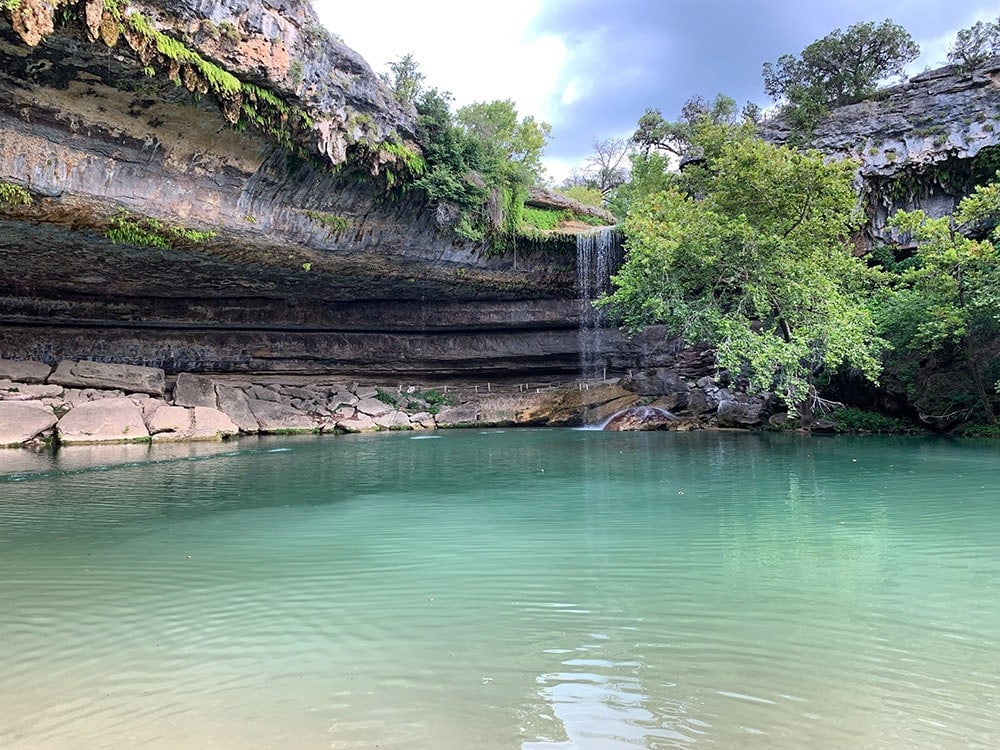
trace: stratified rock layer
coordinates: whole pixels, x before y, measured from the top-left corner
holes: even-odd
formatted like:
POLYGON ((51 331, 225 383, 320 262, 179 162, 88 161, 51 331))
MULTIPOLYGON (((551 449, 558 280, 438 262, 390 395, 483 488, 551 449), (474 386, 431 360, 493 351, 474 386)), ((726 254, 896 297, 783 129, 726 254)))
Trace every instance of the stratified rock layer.
POLYGON ((493 377, 571 374, 580 358, 574 239, 494 254, 487 245, 465 241, 435 222, 435 213, 417 192, 391 192, 387 186, 401 175, 400 150, 416 154, 413 111, 396 102, 365 62, 322 29, 307 2, 228 0, 125 3, 125 13, 141 12, 150 27, 248 86, 262 87, 293 112, 286 126, 232 128, 232 108, 243 95, 215 95, 196 65, 173 62, 130 32, 115 40, 101 35, 108 11, 94 0, 68 4, 79 13, 65 25, 11 24, 12 13, 44 11, 44 0, 26 0, 22 10, 0 13, 0 181, 30 190, 32 203, 0 206, 0 357, 42 361, 93 360, 159 367, 171 372, 399 373, 493 377), (175 231, 166 243, 151 244, 135 239, 150 220, 175 231))

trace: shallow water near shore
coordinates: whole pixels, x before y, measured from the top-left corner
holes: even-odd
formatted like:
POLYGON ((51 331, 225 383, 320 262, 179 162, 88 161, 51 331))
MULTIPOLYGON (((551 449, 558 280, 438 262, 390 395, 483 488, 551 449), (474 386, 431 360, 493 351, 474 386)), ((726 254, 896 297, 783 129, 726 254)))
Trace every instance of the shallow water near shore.
POLYGON ((703 747, 780 748, 988 748, 1000 744, 1000 447, 991 442, 720 433, 611 433, 564 430, 469 431, 265 439, 204 446, 121 446, 49 453, 0 452, 0 746, 6 748, 520 748, 524 750, 703 747))

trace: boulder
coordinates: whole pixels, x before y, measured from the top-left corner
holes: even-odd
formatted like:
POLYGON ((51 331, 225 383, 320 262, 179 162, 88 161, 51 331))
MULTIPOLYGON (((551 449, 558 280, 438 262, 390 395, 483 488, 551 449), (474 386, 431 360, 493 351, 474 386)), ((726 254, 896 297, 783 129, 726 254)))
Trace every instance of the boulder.
POLYGON ((719 403, 716 413, 717 426, 722 427, 750 427, 762 425, 767 417, 763 410, 763 404, 759 402, 752 403, 729 400, 724 400, 719 403))
POLYGON ((306 432, 315 430, 317 426, 309 416, 302 413, 285 404, 262 400, 252 399, 247 402, 252 415, 258 423, 260 433, 275 433, 306 432))
POLYGON ((243 433, 256 433, 259 429, 259 425, 249 407, 247 395, 240 388, 218 383, 216 387, 216 391, 219 410, 228 416, 238 427, 243 433))
POLYGON ((335 426, 337 430, 349 433, 355 433, 372 432, 376 431, 377 426, 372 418, 366 415, 359 413, 336 421, 335 426))
POLYGON ((148 415, 145 420, 148 431, 154 437, 163 433, 170 433, 174 434, 191 429, 192 415, 189 410, 181 406, 172 406, 166 405, 158 408, 148 415))
POLYGON ((664 396, 674 394, 685 394, 691 389, 688 384, 675 370, 663 368, 655 368, 638 372, 622 380, 622 387, 641 396, 664 396))
POLYGON ((220 440, 237 434, 239 429, 230 418, 217 409, 213 409, 207 406, 197 406, 190 408, 179 406, 162 406, 154 412, 145 420, 155 442, 189 440, 220 440))
POLYGON ((413 428, 409 417, 404 413, 397 411, 393 411, 374 419, 375 424, 383 429, 394 430, 408 430, 413 428))
POLYGON ((254 385, 247 389, 246 394, 249 399, 267 401, 277 403, 283 402, 283 398, 281 394, 275 390, 263 387, 259 385, 254 385))
POLYGON ((126 398, 112 398, 79 404, 62 417, 56 425, 59 441, 65 444, 144 441, 149 439, 150 435, 143 419, 142 409, 133 400, 126 398))
POLYGON ((0 447, 15 447, 33 439, 55 426, 57 419, 52 410, 38 404, 25 402, 13 402, 1 401, 0 406, 0 447))
POLYGON ((409 416, 409 421, 413 427, 421 429, 434 429, 436 425, 433 415, 428 412, 420 412, 409 416))
POLYGON ((173 394, 173 401, 176 406, 217 408, 216 385, 213 380, 205 376, 187 373, 180 373, 177 377, 173 394))
POLYGON ((375 398, 371 397, 360 398, 360 400, 355 408, 359 413, 367 415, 373 418, 379 418, 395 411, 394 407, 375 398))
POLYGON ((237 435, 239 431, 238 425, 220 410, 214 408, 195 406, 193 410, 193 439, 201 440, 214 439, 221 439, 237 435))
POLYGON ((606 431, 638 431, 669 430, 682 421, 675 415, 659 408, 647 406, 634 406, 615 415, 601 428, 606 431))
POLYGON ((146 421, 154 442, 173 441, 218 440, 236 435, 239 430, 235 423, 219 410, 208 407, 198 407, 188 408, 176 406, 163 406, 155 411, 146 421))
POLYGON ((35 361, 0 360, 0 380, 9 380, 21 383, 38 384, 44 383, 52 371, 50 365, 35 361))
POLYGON ((109 390, 119 389, 125 391, 161 396, 165 393, 165 373, 161 368, 83 361, 64 360, 58 364, 56 371, 49 376, 48 382, 72 388, 93 388, 109 390))
POLYGON ((150 416, 158 409, 167 405, 166 402, 160 399, 148 398, 144 399, 134 398, 132 400, 137 402, 142 411, 144 419, 148 424, 150 416))
POLYGON ((0 400, 13 401, 19 401, 36 400, 46 398, 56 398, 62 395, 64 390, 61 386, 45 384, 27 384, 23 382, 13 382, 9 380, 0 380, 0 400))
POLYGON ((475 403, 468 403, 443 409, 435 418, 436 425, 440 427, 454 427, 473 426, 477 424, 480 418, 479 405, 475 403))

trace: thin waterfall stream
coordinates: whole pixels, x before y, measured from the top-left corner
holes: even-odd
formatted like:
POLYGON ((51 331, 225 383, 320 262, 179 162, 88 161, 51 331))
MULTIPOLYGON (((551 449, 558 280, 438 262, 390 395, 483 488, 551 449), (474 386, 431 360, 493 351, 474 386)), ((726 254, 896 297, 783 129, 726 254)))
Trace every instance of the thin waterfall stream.
POLYGON ((604 312, 594 307, 593 302, 603 294, 612 292, 611 276, 620 268, 624 258, 624 248, 621 231, 613 227, 604 227, 577 236, 577 248, 578 298, 580 306, 579 346, 580 358, 580 377, 585 380, 603 378, 606 371, 606 353, 608 318, 604 312))

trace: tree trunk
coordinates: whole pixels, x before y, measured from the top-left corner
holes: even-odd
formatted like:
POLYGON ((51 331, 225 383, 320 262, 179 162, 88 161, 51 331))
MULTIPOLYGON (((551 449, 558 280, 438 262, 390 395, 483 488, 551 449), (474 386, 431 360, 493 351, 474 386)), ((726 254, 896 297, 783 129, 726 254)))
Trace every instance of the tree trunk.
POLYGON ((980 366, 974 355, 971 342, 967 335, 963 341, 963 347, 966 360, 971 372, 977 392, 981 400, 987 420, 990 425, 997 425, 997 419, 990 400, 989 394, 986 389, 980 366))

